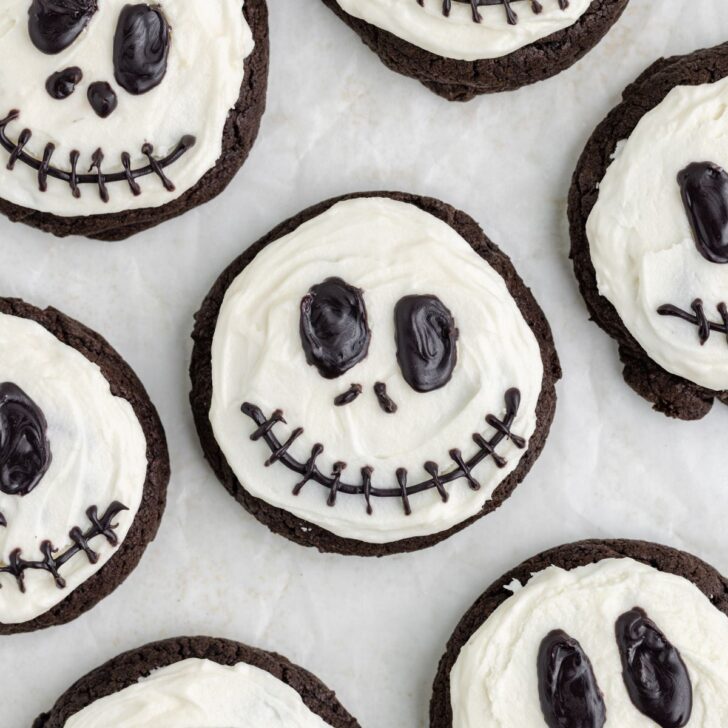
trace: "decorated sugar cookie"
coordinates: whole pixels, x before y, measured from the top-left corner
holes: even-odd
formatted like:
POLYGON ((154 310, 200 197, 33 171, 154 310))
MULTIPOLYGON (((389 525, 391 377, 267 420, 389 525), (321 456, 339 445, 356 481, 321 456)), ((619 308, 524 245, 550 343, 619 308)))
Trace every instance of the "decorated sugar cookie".
POLYGON ((670 416, 696 420, 708 412, 715 398, 728 402, 728 171, 728 146, 724 131, 728 101, 728 44, 687 56, 658 62, 625 91, 623 102, 593 134, 577 168, 570 198, 572 254, 583 294, 595 321, 618 341, 626 381, 659 410, 670 416))
POLYGON ((103 725, 118 728, 158 728, 165 726, 206 728, 358 728, 358 722, 347 713, 334 694, 313 675, 281 656, 222 639, 179 637, 147 645, 118 656, 74 684, 57 702, 51 711, 38 717, 32 728, 98 728, 103 725))
POLYGON ((524 477, 545 443, 555 404, 554 385, 560 374, 548 323, 508 260, 466 215, 440 202, 398 193, 373 193, 327 201, 287 221, 233 263, 218 280, 198 313, 192 367, 192 404, 203 447, 219 478, 237 499, 271 529, 305 545, 342 553, 381 554, 417 549, 438 542, 498 506, 524 477))
POLYGON ((325 4, 344 20, 381 59, 391 69, 420 81, 432 91, 449 100, 467 101, 479 94, 511 90, 553 76, 572 65, 598 43, 626 7, 628 0, 324 0, 325 4))
POLYGON ((127 0, 4 0, 0 9, 0 211, 10 217, 58 235, 78 234, 108 240, 120 239, 182 213, 222 192, 244 160, 254 142, 265 103, 268 49, 266 0, 163 0, 158 3, 134 3, 127 0))
POLYGON ((40 310, 15 299, 0 299, 0 339, 3 355, 0 361, 0 634, 24 632, 66 622, 85 612, 123 581, 138 562, 148 542, 154 538, 164 507, 169 467, 164 431, 141 383, 117 353, 101 337, 53 309, 40 310))
POLYGON ((692 555, 649 543, 630 541, 587 541, 561 547, 532 558, 496 582, 477 601, 455 629, 439 668, 431 704, 431 728, 463 728, 524 726, 550 728, 721 728, 728 719, 728 667, 723 653, 728 639, 728 603, 725 577, 692 555))

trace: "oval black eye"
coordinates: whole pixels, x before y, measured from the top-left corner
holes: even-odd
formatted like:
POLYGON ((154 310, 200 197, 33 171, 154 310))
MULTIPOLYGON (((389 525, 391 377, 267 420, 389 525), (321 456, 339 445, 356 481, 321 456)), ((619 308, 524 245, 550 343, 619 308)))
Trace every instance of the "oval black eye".
POLYGON ((678 651, 642 609, 636 607, 619 617, 616 624, 616 636, 622 662, 624 682, 633 705, 643 714, 663 728, 680 728, 688 723, 692 712, 692 685, 687 669, 678 651))
POLYGON ((115 77, 120 86, 132 94, 139 95, 147 92, 160 84, 166 73, 170 39, 170 28, 159 7, 143 4, 127 5, 122 9, 115 33, 113 54, 115 73, 115 77))
POLYGON ((47 438, 47 425, 45 417, 39 407, 15 384, 7 383, 0 384, 0 491, 6 494, 24 496, 31 492, 38 484, 50 466, 51 460, 50 447, 47 438))
POLYGON ((39 50, 47 54, 56 54, 68 48, 81 33, 98 9, 97 0, 33 0, 29 12, 29 34, 32 42, 39 50))
POLYGON ((307 362, 317 368, 321 376, 330 379, 337 378, 363 360, 367 356, 371 335, 367 320, 367 314, 362 291, 351 286, 338 277, 332 277, 312 287, 307 295, 302 299, 300 309, 300 335, 307 362))
POLYGON ((537 660, 539 695, 542 711, 547 725, 551 728, 602 728, 606 721, 606 709, 602 693, 598 686, 591 663, 579 642, 560 630, 555 630, 547 635, 541 643, 537 660))
POLYGON ((433 295, 411 295, 399 300, 395 308, 395 332, 397 348, 397 358, 404 378, 413 389, 419 392, 429 392, 445 386, 451 378, 457 362, 457 341, 459 333, 452 314, 439 298, 433 295))
POLYGON ((712 262, 722 264, 728 263, 728 175, 724 169, 712 163, 692 163, 678 174, 678 182, 681 188, 683 202, 692 228, 697 249, 703 257, 712 262))

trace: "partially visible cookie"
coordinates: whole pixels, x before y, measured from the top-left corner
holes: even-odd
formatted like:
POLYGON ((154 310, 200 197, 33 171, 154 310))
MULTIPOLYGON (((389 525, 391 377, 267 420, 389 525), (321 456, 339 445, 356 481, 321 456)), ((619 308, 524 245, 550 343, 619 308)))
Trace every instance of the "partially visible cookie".
POLYGON ((728 44, 656 62, 623 92, 623 100, 595 130, 577 165, 569 197, 569 213, 574 269, 592 319, 617 342, 627 384, 666 415, 687 420, 702 418, 710 409, 715 398, 728 403, 728 264, 728 142, 724 133, 728 103, 728 44))
POLYGON ((281 656, 228 640, 205 637, 180 637, 153 643, 118 656, 79 680, 58 700, 50 712, 39 715, 32 728, 98 728, 103 725, 118 728, 158 728, 162 726, 193 725, 197 728, 259 728, 358 728, 359 724, 338 701, 335 694, 312 674, 281 656))
POLYGON ((0 212, 15 222, 22 222, 58 236, 81 235, 107 241, 120 240, 172 218, 211 199, 223 191, 247 157, 257 135, 266 100, 269 49, 266 0, 166 0, 160 4, 129 3, 124 0, 33 0, 5 0, 0 9, 0 85, 4 107, 0 109, 0 212))
POLYGON ((138 563, 149 542, 155 537, 165 505, 169 463, 165 435, 156 411, 140 381, 127 364, 101 336, 52 308, 41 310, 19 300, 0 298, 0 465, 0 635, 31 631, 67 622, 84 613, 121 584, 138 563))
POLYGON ((554 76, 572 65, 596 45, 618 19, 629 0, 464 0, 322 0, 325 4, 356 32, 390 69, 420 81, 433 92, 450 101, 467 101, 480 94, 512 90, 554 76))
POLYGON ((430 708, 430 728, 461 728, 521 726, 584 726, 600 728, 605 724, 629 728, 699 726, 703 728, 721 728, 728 715, 728 668, 724 657, 728 638, 728 581, 713 568, 690 554, 648 542, 620 540, 604 541, 592 540, 561 546, 527 560, 490 586, 458 623, 439 665, 430 708))

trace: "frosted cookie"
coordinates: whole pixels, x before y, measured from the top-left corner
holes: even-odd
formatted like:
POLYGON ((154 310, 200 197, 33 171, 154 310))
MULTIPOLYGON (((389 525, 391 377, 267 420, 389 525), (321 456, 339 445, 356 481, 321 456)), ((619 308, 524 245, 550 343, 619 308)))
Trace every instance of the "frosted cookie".
POLYGON ((87 611, 124 581, 137 564, 149 542, 155 537, 164 506, 170 469, 165 436, 157 414, 137 376, 102 337, 53 309, 40 310, 15 299, 0 299, 0 534, 0 634, 25 632, 67 622, 87 611))
POLYGON ((32 728, 98 728, 103 725, 118 728, 261 728, 359 728, 358 722, 348 714, 332 692, 312 674, 276 654, 260 650, 227 640, 204 637, 181 637, 150 644, 120 655, 76 682, 57 702, 51 711, 38 717, 32 728))
POLYGON ((525 476, 544 445, 552 419, 560 370, 547 320, 508 259, 467 215, 437 200, 398 193, 366 193, 326 201, 286 221, 234 261, 213 286, 195 319, 191 402, 203 450, 220 480, 236 499, 270 529, 304 545, 347 554, 376 555, 415 550, 438 542, 499 506, 525 476))
POLYGON ((728 582, 717 571, 692 555, 659 545, 635 541, 586 541, 557 548, 528 560, 493 584, 477 601, 458 624, 439 665, 431 705, 430 728, 466 728, 520 726, 552 728, 601 728, 606 725, 624 728, 722 728, 728 719, 728 667, 724 656, 728 637, 728 582))
POLYGON ((622 103, 599 125, 588 143, 575 173, 568 202, 575 273, 593 320, 618 342, 626 382, 663 414, 684 419, 697 419, 708 413, 715 398, 728 403, 728 172, 728 140, 725 134, 728 103, 728 44, 686 56, 658 61, 624 91, 622 103))
POLYGON ((432 91, 451 101, 467 101, 479 94, 512 90, 553 76, 572 65, 596 45, 620 16, 629 0, 323 0, 343 21, 347 23, 390 69, 419 80, 432 91))
POLYGON ((119 240, 178 215, 213 198, 225 188, 245 160, 255 140, 265 104, 268 63, 267 7, 262 0, 165 0, 151 4, 112 0, 4 0, 0 9, 0 211, 12 219, 61 236, 76 234, 104 240, 119 240))

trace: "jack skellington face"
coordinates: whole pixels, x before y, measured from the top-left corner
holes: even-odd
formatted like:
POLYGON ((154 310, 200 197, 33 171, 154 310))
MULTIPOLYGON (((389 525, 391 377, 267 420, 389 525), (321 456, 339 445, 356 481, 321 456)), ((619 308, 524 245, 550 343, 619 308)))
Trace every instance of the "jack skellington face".
POLYGON ((111 213, 138 207, 154 207, 171 201, 195 184, 220 156, 225 119, 238 98, 244 71, 242 62, 252 48, 252 40, 238 0, 208 3, 204 0, 166 0, 160 3, 135 3, 122 0, 8 0, 0 11, 0 59, 10 66, 0 74, 3 109, 0 114, 0 153, 6 156, 0 180, 4 197, 14 203, 60 215, 111 213))
POLYGON ((246 490, 338 535, 376 543, 441 532, 478 512, 497 486, 516 467, 535 428, 535 408, 544 374, 538 344, 499 275, 448 225, 411 204, 377 197, 343 201, 262 250, 230 286, 218 319, 212 349, 213 390, 210 417, 217 442, 246 490))

